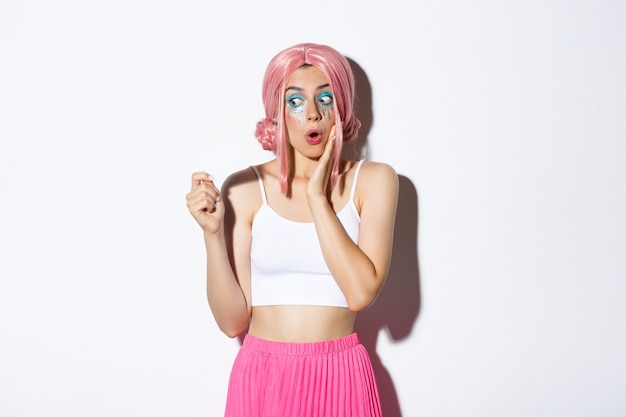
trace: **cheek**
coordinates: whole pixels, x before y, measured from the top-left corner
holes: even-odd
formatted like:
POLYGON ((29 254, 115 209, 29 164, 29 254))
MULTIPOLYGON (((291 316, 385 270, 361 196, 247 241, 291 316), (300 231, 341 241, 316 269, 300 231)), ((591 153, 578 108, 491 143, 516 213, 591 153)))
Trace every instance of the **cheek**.
POLYGON ((285 121, 288 123, 300 123, 302 120, 302 115, 304 110, 303 106, 295 108, 290 107, 286 105, 285 112, 285 121))
POLYGON ((331 121, 334 121, 335 117, 335 109, 333 105, 329 105, 325 106, 322 106, 321 113, 322 117, 327 119, 331 121))
POLYGON ((284 133, 285 133, 287 142, 290 143, 291 140, 291 136, 296 134, 301 124, 299 115, 294 113, 293 109, 286 109, 284 119, 284 128, 285 126, 284 133))

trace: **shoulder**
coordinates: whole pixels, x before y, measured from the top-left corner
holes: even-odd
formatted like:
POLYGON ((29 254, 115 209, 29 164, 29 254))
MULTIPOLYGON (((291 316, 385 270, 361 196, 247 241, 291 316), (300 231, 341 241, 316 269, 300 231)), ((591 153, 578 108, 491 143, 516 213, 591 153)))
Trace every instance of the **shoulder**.
POLYGON ((361 166, 358 179, 358 185, 370 189, 373 187, 382 186, 394 188, 398 188, 398 176, 394 168, 390 164, 371 161, 364 161, 361 166))
POLYGON ((247 167, 247 168, 234 172, 227 177, 224 182, 222 186, 222 193, 235 193, 244 192, 251 187, 258 184, 256 175, 251 167, 247 167))
POLYGON ((399 189, 399 181, 398 176, 395 170, 391 165, 384 163, 369 161, 364 161, 361 166, 358 176, 356 187, 356 199, 360 214, 363 215, 365 207, 369 207, 371 212, 384 213, 387 209, 394 210, 397 204, 399 189))
POLYGON ((262 200, 258 179, 254 171, 250 166, 230 174, 224 181, 221 188, 221 193, 222 197, 229 207, 232 212, 241 214, 243 218, 248 218, 253 215, 261 204, 262 200))

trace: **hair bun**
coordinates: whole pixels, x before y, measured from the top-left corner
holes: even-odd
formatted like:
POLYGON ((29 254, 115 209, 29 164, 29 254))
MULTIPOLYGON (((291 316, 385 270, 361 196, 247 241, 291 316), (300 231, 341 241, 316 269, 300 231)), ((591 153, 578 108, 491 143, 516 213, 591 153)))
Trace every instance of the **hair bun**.
POLYGON ((356 116, 352 116, 348 121, 344 123, 343 128, 343 139, 344 143, 350 142, 356 139, 358 135, 358 132, 361 126, 361 122, 356 116))
POLYGON ((267 117, 257 122, 255 135, 257 139, 262 146, 264 150, 269 150, 274 151, 277 149, 276 138, 276 127, 272 120, 267 117))

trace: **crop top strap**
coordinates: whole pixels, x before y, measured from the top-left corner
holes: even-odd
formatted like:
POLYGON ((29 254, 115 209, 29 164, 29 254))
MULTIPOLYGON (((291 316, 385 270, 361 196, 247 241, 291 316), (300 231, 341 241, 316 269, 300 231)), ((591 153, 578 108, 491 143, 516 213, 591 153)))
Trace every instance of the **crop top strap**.
POLYGON ((262 178, 258 170, 255 166, 251 166, 257 177, 259 183, 263 204, 267 204, 267 199, 264 185, 262 179, 262 178))
MULTIPOLYGON (((357 164, 352 186, 350 194, 350 199, 348 200, 353 202, 356 189, 357 182, 360 169, 364 160, 360 160, 357 164)), ((252 169, 257 177, 259 184, 260 189, 262 198, 264 204, 267 204, 267 200, 266 193, 263 181, 261 176, 258 170, 255 166, 251 166, 252 169)))
POLYGON ((349 201, 353 201, 355 193, 357 182, 358 177, 361 166, 364 161, 365 160, 360 160, 357 164, 357 165, 353 181, 352 188, 350 193, 350 197, 349 201))

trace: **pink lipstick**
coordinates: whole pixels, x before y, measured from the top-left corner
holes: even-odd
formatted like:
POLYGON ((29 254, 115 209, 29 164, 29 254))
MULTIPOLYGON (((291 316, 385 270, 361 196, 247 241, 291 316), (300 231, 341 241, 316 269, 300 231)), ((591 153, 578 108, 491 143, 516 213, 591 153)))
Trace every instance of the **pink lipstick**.
POLYGON ((312 145, 314 145, 319 144, 322 140, 322 134, 321 130, 317 129, 312 129, 307 132, 307 133, 305 137, 308 143, 312 145))

